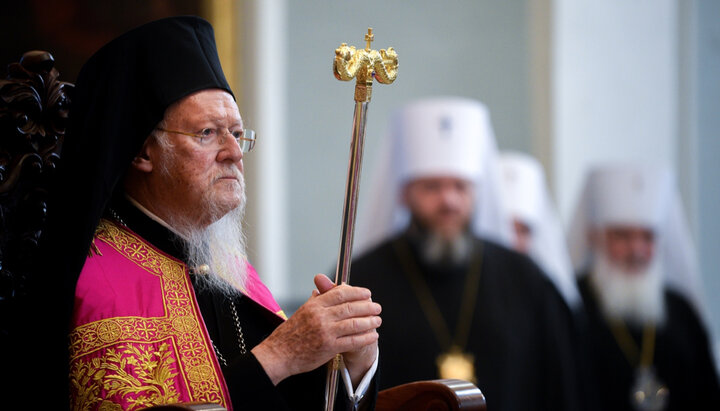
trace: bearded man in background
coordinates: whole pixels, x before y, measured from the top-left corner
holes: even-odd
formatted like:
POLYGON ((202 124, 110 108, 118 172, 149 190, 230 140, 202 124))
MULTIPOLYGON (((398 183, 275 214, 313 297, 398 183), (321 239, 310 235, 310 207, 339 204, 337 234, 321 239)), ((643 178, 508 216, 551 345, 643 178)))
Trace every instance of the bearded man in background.
POLYGON ((587 365, 588 386, 595 389, 593 404, 599 410, 699 410, 720 408, 720 390, 707 334, 698 313, 700 308, 699 281, 692 243, 672 175, 668 169, 628 165, 595 167, 589 174, 571 226, 569 237, 573 262, 580 275, 578 282, 587 316, 582 332, 582 362, 587 365))
POLYGON ((487 108, 480 102, 463 98, 431 98, 410 103, 395 113, 387 143, 369 199, 358 220, 358 244, 366 249, 353 262, 351 269, 353 283, 372 289, 374 299, 383 305, 383 336, 380 343, 383 354, 380 364, 383 386, 390 386, 418 379, 455 378, 473 380, 486 396, 488 407, 494 410, 581 410, 574 361, 571 315, 561 297, 547 278, 529 258, 509 249, 510 223, 502 207, 497 150, 487 108))

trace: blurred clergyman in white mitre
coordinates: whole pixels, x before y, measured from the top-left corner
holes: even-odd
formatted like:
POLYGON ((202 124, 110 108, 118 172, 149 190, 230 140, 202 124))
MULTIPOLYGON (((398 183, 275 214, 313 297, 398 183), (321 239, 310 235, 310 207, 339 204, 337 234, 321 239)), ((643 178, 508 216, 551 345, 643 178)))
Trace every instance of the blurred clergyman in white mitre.
POLYGON ((694 250, 672 174, 669 170, 642 166, 619 165, 595 168, 589 174, 570 229, 569 242, 573 264, 580 274, 578 282, 587 316, 582 332, 589 382, 588 386, 596 390, 593 403, 600 410, 720 410, 720 391, 707 335, 700 316, 699 282, 694 250))
POLYGON ((577 288, 567 247, 564 230, 549 193, 542 165, 532 156, 518 152, 503 152, 500 157, 503 181, 502 190, 505 207, 512 220, 513 230, 513 248, 528 255, 537 263, 563 296, 570 308, 575 309, 582 303, 577 288))
POLYGON ((356 253, 351 269, 352 284, 371 288, 374 300, 383 305, 383 330, 380 342, 383 358, 380 362, 381 388, 420 379, 455 378, 474 380, 487 397, 488 406, 496 411, 578 410, 580 398, 575 367, 573 330, 571 313, 555 288, 528 257, 507 248, 511 225, 502 208, 501 183, 497 149, 488 109, 480 102, 466 98, 448 97, 424 99, 410 103, 394 113, 372 184, 359 217, 357 243, 365 251, 356 253))

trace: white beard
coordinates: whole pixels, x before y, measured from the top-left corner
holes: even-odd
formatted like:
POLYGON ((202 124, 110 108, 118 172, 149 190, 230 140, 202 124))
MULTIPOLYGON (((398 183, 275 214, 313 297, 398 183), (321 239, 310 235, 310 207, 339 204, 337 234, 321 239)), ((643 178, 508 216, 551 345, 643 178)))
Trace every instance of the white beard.
POLYGON ((604 254, 597 252, 593 265, 593 269, 589 278, 601 309, 605 316, 610 319, 620 319, 638 325, 643 325, 649 322, 661 326, 665 318, 664 291, 662 273, 658 258, 654 258, 648 267, 642 272, 628 273, 608 260, 604 254))
MULTIPOLYGON (((247 262, 244 233, 242 226, 245 204, 245 186, 242 174, 237 174, 241 192, 241 202, 239 206, 224 215, 215 222, 204 228, 197 228, 177 221, 169 222, 182 236, 188 266, 195 270, 197 279, 196 283, 199 288, 213 290, 228 298, 236 297, 245 286, 247 275, 247 262), (198 272, 198 267, 206 265, 210 268, 206 273, 198 272)), ((211 204, 204 204, 211 212, 215 214, 215 207, 211 204)))
MULTIPOLYGON (((208 200, 195 206, 214 222, 207 226, 198 226, 198 223, 190 220, 185 216, 176 215, 169 217, 168 224, 180 235, 190 269, 196 272, 196 283, 199 288, 216 291, 228 298, 236 297, 244 289, 247 276, 247 260, 242 222, 246 201, 244 177, 237 166, 233 164, 224 170, 220 170, 210 180, 209 187, 218 178, 230 172, 236 177, 239 185, 236 193, 240 198, 239 205, 228 212, 221 204, 211 202, 212 196, 210 190, 202 197, 208 200), (207 266, 208 270, 201 270, 202 266, 207 266)), ((163 153, 159 165, 160 171, 168 178, 173 178, 171 170, 177 169, 179 160, 165 132, 155 137, 163 148, 163 153)), ((162 121, 159 127, 165 127, 162 121)))

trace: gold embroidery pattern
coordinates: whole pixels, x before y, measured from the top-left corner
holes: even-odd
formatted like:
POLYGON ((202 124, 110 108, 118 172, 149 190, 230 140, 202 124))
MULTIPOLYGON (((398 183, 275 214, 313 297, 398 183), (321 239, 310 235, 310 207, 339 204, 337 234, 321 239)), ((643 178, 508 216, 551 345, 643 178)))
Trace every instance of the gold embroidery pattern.
POLYGON ((167 343, 163 343, 157 346, 142 347, 128 344, 118 345, 117 350, 110 348, 100 357, 95 357, 86 362, 73 362, 71 371, 73 387, 79 394, 73 407, 77 410, 89 410, 99 403, 101 409, 122 409, 119 405, 102 399, 100 393, 101 388, 105 391, 104 396, 109 398, 120 397, 124 399, 130 410, 148 407, 153 405, 175 403, 180 399, 174 385, 175 369, 172 365, 175 361, 167 343), (95 383, 87 386, 90 381, 95 383))
POLYGON ((185 272, 185 265, 162 255, 133 234, 106 220, 101 220, 94 239, 103 241, 128 259, 152 274, 160 276, 165 316, 152 318, 138 317, 117 317, 100 320, 77 327, 70 335, 71 369, 72 389, 77 400, 74 409, 90 409, 100 398, 101 391, 134 405, 129 409, 177 401, 179 397, 173 384, 175 375, 181 374, 192 401, 207 401, 227 406, 221 387, 221 383, 207 348, 209 344, 198 322, 200 316, 193 303, 191 286, 185 272), (173 354, 177 356, 177 370, 175 366, 173 354), (99 358, 90 355, 97 352, 101 354, 99 358))

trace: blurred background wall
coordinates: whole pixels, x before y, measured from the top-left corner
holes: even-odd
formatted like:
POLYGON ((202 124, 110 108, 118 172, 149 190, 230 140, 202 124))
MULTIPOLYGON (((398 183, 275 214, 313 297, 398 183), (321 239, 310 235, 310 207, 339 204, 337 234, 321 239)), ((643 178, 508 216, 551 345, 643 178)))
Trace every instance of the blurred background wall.
POLYGON ((172 14, 200 14, 214 24, 222 61, 248 127, 257 129, 260 143, 245 159, 249 199, 247 225, 251 260, 280 301, 291 307, 309 296, 315 272, 333 274, 340 233, 340 224, 353 109, 353 84, 336 81, 332 74, 333 51, 343 42, 360 47, 368 27, 374 27, 375 49, 393 46, 399 54, 400 67, 397 81, 390 86, 376 85, 369 110, 360 201, 368 188, 390 113, 409 100, 425 96, 458 95, 479 99, 489 107, 499 148, 525 151, 538 157, 546 168, 550 184, 563 219, 568 223, 587 166, 595 162, 619 160, 667 164, 675 169, 699 253, 713 334, 720 336, 720 282, 720 217, 720 34, 720 3, 712 0, 524 0, 432 1, 369 0, 362 2, 319 0, 212 0, 95 2, 88 0, 2 2, 0 64, 16 61, 24 50, 41 49, 52 51, 65 81, 74 81, 81 63, 109 39, 138 24, 172 14))

